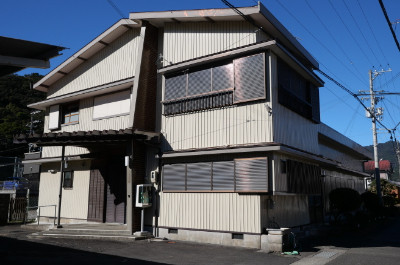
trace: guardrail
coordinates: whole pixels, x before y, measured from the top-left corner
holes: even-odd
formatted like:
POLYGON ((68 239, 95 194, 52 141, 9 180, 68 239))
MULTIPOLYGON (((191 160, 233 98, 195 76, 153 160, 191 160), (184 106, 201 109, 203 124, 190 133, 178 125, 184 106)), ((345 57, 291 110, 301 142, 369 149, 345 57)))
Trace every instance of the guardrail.
POLYGON ((27 207, 27 212, 28 210, 28 208, 38 208, 39 212, 37 216, 38 224, 39 226, 40 222, 40 208, 45 207, 54 207, 54 224, 55 226, 56 216, 56 209, 57 205, 47 205, 43 206, 37 206, 27 207))

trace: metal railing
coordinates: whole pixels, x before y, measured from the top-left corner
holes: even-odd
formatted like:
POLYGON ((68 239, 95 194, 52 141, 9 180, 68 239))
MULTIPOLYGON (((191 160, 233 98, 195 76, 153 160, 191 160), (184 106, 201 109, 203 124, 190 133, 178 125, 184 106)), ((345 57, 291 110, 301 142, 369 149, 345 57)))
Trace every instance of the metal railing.
POLYGON ((40 223, 40 216, 41 218, 40 212, 40 208, 45 207, 54 207, 54 224, 55 226, 56 216, 56 211, 57 205, 46 205, 44 206, 37 206, 27 207, 27 212, 28 210, 28 208, 38 208, 39 211, 37 217, 37 222, 39 226, 40 223))

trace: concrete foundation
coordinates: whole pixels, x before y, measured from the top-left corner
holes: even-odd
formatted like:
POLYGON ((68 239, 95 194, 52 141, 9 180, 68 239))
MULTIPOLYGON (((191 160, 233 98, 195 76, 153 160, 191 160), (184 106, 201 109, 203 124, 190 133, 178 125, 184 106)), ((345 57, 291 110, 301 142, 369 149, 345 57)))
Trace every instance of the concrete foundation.
POLYGON ((177 240, 197 242, 203 243, 216 244, 230 246, 234 246, 261 249, 261 235, 255 235, 243 234, 243 239, 232 239, 232 233, 211 232, 205 231, 195 231, 191 230, 177 229, 177 233, 169 233, 169 229, 165 228, 158 228, 158 233, 159 237, 164 237, 170 240, 177 240))
POLYGON ((262 235, 261 238, 261 250, 263 250, 269 252, 279 252, 279 253, 283 252, 285 247, 289 245, 289 237, 288 237, 290 230, 289 228, 283 228, 279 229, 267 229, 268 234, 266 235, 262 235))
MULTIPOLYGON (((89 221, 82 219, 75 219, 65 218, 61 218, 60 221, 61 224, 73 224, 82 223, 86 223, 89 221)), ((57 217, 54 221, 54 218, 50 217, 40 217, 39 220, 40 223, 56 223, 57 225, 57 217)))

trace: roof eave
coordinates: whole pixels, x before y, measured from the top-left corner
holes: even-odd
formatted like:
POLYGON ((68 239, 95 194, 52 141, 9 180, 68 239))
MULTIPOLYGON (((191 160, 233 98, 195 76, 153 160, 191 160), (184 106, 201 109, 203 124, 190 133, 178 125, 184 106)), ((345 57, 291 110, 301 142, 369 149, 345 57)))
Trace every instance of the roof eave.
POLYGON ((46 92, 48 91, 49 86, 70 72, 93 55, 106 46, 104 43, 109 43, 111 42, 123 34, 131 28, 138 27, 141 26, 137 23, 128 19, 121 19, 78 51, 50 72, 40 80, 32 86, 36 90, 46 92))

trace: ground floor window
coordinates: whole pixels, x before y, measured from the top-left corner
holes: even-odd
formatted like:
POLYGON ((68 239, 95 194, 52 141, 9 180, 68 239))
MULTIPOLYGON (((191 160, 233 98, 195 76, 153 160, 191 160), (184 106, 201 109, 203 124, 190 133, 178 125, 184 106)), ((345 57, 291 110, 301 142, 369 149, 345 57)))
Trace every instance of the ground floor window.
POLYGON ((64 171, 63 182, 63 187, 66 188, 72 188, 73 186, 73 171, 64 171))

